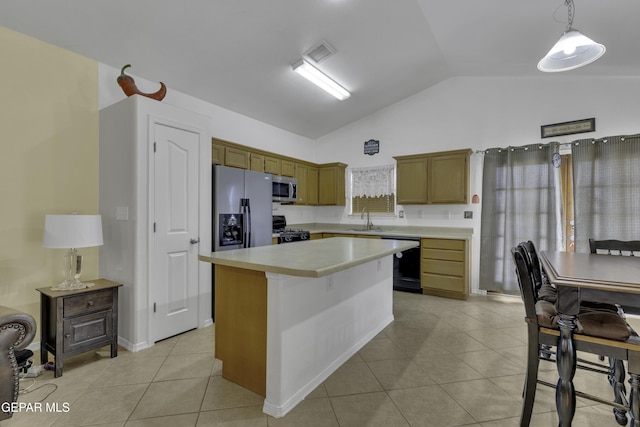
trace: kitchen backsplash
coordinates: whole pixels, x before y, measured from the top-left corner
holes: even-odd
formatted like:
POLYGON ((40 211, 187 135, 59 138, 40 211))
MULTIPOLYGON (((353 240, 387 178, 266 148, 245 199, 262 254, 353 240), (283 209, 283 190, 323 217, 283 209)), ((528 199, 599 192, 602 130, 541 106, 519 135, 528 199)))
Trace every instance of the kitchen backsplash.
MULTIPOLYGON (((389 218, 372 216, 371 221, 376 225, 382 226, 386 225, 391 226, 435 226, 458 227, 474 227, 480 216, 480 204, 472 205, 453 205, 437 206, 415 205, 399 206, 404 212, 404 218, 395 217, 389 218), (465 211, 470 211, 473 218, 465 219, 465 211)), ((338 206, 309 206, 281 205, 273 202, 273 215, 285 215, 288 224, 322 223, 360 224, 364 221, 358 215, 349 215, 346 207, 338 206)))

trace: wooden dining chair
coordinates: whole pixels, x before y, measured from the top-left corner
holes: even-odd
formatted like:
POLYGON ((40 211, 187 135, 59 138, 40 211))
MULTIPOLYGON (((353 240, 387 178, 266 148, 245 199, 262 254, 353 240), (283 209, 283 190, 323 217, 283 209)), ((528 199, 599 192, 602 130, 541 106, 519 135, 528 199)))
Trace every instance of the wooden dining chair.
POLYGON ((640 256, 640 241, 602 240, 597 240, 590 238, 589 240, 590 252, 594 254, 599 253, 603 254, 627 256, 640 256))
MULTIPOLYGON (((621 395, 618 402, 576 390, 576 396, 609 405, 620 410, 615 413, 617 422, 622 425, 626 425, 626 411, 630 414, 631 426, 640 427, 640 338, 617 313, 593 310, 581 310, 573 337, 576 350, 597 355, 603 355, 615 360, 624 360, 628 362, 630 392, 629 396, 621 395)), ((529 427, 538 383, 555 389, 556 385, 538 379, 539 361, 544 360, 555 361, 555 352, 550 351, 552 357, 541 357, 541 350, 557 348, 560 332, 557 325, 558 316, 553 303, 539 299, 537 295, 532 265, 527 261, 526 245, 521 244, 511 250, 516 267, 516 274, 524 304, 528 335, 527 368, 523 393, 523 403, 520 427, 529 427)), ((577 368, 601 373, 610 376, 614 374, 610 366, 588 361, 578 358, 577 368)))
MULTIPOLYGON (((603 254, 617 256, 640 256, 640 241, 636 240, 632 241, 610 240, 596 240, 590 237, 589 241, 590 251, 593 254, 603 254)), ((629 314, 640 315, 640 309, 631 306, 619 305, 620 311, 629 314)))

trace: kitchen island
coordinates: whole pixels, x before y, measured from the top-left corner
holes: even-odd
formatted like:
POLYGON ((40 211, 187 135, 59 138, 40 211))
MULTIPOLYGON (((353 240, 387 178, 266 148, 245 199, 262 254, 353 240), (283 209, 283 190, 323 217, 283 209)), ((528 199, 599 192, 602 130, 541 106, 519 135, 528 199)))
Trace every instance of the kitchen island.
POLYGON ((223 376, 265 397, 263 412, 276 417, 284 416, 339 367, 386 327, 393 320, 392 305, 392 254, 417 246, 417 242, 336 237, 327 239, 218 252, 200 256, 200 261, 215 263, 215 355, 223 364, 223 376))

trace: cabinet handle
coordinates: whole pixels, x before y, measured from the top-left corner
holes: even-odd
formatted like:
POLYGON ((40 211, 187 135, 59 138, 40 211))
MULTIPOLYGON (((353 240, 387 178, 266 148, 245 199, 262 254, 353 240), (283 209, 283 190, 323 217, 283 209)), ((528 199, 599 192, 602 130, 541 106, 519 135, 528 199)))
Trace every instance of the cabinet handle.
POLYGON ((71 334, 65 334, 65 336, 64 334, 65 338, 70 339, 71 338, 71 334))
POLYGON ((95 305, 94 304, 94 302, 92 301, 88 301, 88 305, 91 306, 95 305))

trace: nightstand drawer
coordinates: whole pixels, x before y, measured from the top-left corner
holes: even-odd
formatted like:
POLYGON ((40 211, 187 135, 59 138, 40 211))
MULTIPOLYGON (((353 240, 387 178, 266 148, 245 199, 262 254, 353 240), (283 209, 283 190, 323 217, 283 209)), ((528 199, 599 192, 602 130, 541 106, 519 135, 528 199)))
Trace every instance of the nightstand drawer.
POLYGON ((66 318, 81 314, 85 314, 97 311, 102 311, 110 309, 113 303, 113 294, 111 290, 104 291, 94 292, 64 298, 63 307, 63 317, 66 318))
POLYGON ((65 353, 77 351, 84 351, 95 347, 99 342, 109 343, 112 338, 112 312, 109 310, 64 320, 63 325, 64 342, 63 349, 65 353))

